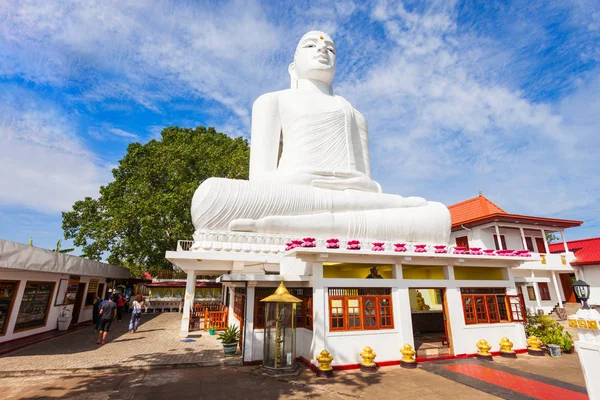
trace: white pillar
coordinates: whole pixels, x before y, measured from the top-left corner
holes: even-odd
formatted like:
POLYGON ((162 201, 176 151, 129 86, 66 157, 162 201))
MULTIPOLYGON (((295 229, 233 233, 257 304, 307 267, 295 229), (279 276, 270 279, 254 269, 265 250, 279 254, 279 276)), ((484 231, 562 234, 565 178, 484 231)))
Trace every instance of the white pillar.
MULTIPOLYGON (((256 282, 248 283, 246 294, 245 315, 246 323, 244 327, 245 334, 244 337, 244 362, 253 361, 254 347, 254 328, 253 324, 254 318, 255 289, 256 282)), ((262 353, 260 358, 262 360, 262 353)))
POLYGON ((193 307, 195 294, 196 278, 196 270, 188 270, 187 272, 186 289, 182 319, 180 333, 180 337, 187 337, 189 333, 190 314, 193 307))
POLYGON ((554 287, 555 287, 556 294, 557 296, 557 300, 559 304, 559 306, 562 305, 562 301, 564 301, 565 300, 561 292, 556 274, 557 274, 556 271, 552 271, 551 273, 554 287))
POLYGON ((542 236, 544 243, 544 245, 546 253, 547 254, 549 255, 550 253, 548 244, 545 231, 544 229, 541 229, 542 236))
MULTIPOLYGON (((533 284, 534 291, 536 299, 537 308, 540 309, 541 309, 540 291, 539 290, 538 283, 534 281, 532 284, 533 284)), ((531 277, 534 278, 535 278, 535 274, 533 270, 531 270, 531 277)))
POLYGON ((521 227, 519 227, 520 232, 522 241, 523 249, 523 250, 527 250, 527 244, 526 239, 524 233, 524 229, 521 227))
POLYGON ((560 233, 561 233, 561 237, 562 239, 565 252, 569 252, 568 246, 566 240, 564 230, 561 230, 560 233))
POLYGON ((495 228, 497 239, 498 246, 499 250, 504 250, 502 243, 499 227, 496 223, 495 228))

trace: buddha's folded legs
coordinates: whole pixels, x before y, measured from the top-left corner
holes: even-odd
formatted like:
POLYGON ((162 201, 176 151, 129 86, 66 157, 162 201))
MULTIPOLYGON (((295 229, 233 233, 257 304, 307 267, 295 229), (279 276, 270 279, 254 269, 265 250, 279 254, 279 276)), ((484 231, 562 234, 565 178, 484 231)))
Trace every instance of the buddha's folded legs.
POLYGON ((443 235, 435 234, 435 238, 448 235, 450 224, 449 213, 445 206, 438 203, 427 203, 422 198, 353 191, 336 191, 299 185, 291 185, 212 178, 202 183, 194 195, 192 202, 192 219, 196 229, 218 230, 223 231, 233 230, 240 231, 294 234, 301 235, 333 235, 358 237, 366 239, 394 240, 389 238, 416 237, 431 237, 437 230, 444 231, 443 235))
POLYGON ((271 216, 256 220, 248 220, 234 221, 232 225, 240 224, 247 231, 292 235, 293 234, 301 236, 306 235, 368 240, 372 240, 431 243, 444 244, 448 243, 450 232, 451 221, 449 211, 443 204, 435 202, 427 202, 425 206, 408 208, 330 213, 321 213, 312 215, 292 216, 271 216))

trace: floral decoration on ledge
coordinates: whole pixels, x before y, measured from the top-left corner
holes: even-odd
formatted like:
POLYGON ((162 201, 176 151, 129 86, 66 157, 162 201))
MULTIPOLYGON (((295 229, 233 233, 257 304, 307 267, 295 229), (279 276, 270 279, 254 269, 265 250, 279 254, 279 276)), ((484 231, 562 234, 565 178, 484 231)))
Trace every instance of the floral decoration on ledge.
POLYGON ((520 257, 531 257, 529 250, 525 249, 527 250, 518 250, 514 252, 514 255, 520 257))
POLYGON ((331 238, 326 241, 326 248, 337 249, 339 249, 339 239, 331 238))
POLYGON ((483 249, 484 255, 489 256, 495 256, 496 254, 495 255, 495 250, 493 249, 485 249, 484 251, 483 249))
POLYGON ((446 253, 448 252, 445 245, 436 245, 432 247, 436 248, 435 249, 435 253, 442 254, 442 253, 446 253))
POLYGON ((385 250, 383 242, 373 242, 373 246, 371 250, 374 251, 383 251, 385 250))
POLYGON ((394 251, 397 252, 405 252, 407 251, 406 244, 404 243, 398 243, 394 244, 394 251))
POLYGON ((466 254, 466 248, 462 246, 455 246, 454 249, 453 253, 456 254, 463 255, 461 254, 466 254))
POLYGON ((360 241, 356 240, 351 240, 347 242, 347 249, 350 250, 359 250, 361 249, 360 245, 360 241))
POLYGON ((316 239, 311 237, 308 237, 303 239, 303 244, 302 242, 301 247, 316 247, 316 239))
POLYGON ((302 246, 303 242, 302 240, 293 240, 290 242, 286 243, 286 251, 288 251, 295 248, 300 247, 302 246))
POLYGON ((485 254, 481 251, 481 248, 472 247, 471 249, 470 247, 470 254, 473 255, 481 255, 485 254))
POLYGON ((426 246, 428 245, 424 244, 415 244, 414 247, 414 252, 417 253, 426 253, 427 251, 426 246))

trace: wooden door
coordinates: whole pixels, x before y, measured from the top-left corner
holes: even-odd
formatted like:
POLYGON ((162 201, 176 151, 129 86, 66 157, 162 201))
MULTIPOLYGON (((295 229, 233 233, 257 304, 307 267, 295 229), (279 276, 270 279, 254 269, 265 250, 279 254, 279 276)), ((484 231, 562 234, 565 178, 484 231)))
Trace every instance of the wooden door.
POLYGON ((445 333, 448 341, 448 344, 451 354, 453 354, 453 343, 452 338, 451 327, 449 322, 448 305, 446 293, 446 289, 441 289, 443 298, 442 305, 443 317, 445 333))
POLYGON ((571 276, 573 274, 559 274, 566 302, 573 303, 577 303, 577 300, 575 296, 572 285, 573 283, 571 276))
POLYGON ((75 326, 78 322, 82 304, 84 298, 86 286, 86 283, 79 283, 74 306, 71 324, 75 326))
POLYGON ((535 239, 538 251, 538 253, 542 254, 546 254, 544 239, 539 237, 536 237, 535 239))

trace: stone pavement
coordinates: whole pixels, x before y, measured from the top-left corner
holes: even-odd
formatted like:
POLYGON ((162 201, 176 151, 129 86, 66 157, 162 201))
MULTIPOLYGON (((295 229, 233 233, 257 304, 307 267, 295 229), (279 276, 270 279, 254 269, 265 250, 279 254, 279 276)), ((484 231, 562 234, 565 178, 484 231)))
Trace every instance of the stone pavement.
POLYGON ((215 336, 211 336, 204 332, 189 342, 182 342, 179 337, 180 321, 181 316, 177 313, 143 315, 140 327, 135 335, 127 333, 129 319, 112 323, 106 344, 102 346, 96 344, 97 335, 94 331, 93 326, 39 343, 4 355, 0 357, 0 376, 14 376, 39 373, 56 374, 74 371, 112 369, 144 369, 160 367, 184 367, 226 365, 241 365, 241 356, 224 359, 222 346, 215 336))

